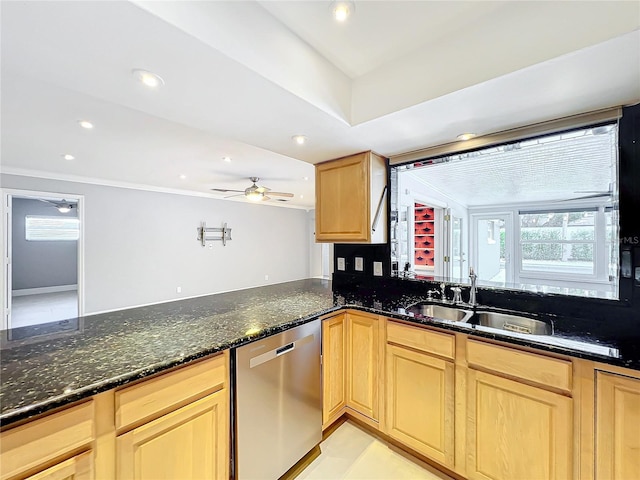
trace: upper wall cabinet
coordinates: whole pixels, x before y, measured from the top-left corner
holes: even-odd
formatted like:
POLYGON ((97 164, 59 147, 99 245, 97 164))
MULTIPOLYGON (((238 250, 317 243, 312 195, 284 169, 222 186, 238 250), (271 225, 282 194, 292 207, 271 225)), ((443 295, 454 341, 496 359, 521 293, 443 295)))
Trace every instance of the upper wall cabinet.
POLYGON ((386 193, 387 175, 385 159, 369 151, 354 155, 322 163, 316 165, 316 242, 357 243, 385 243, 387 239, 387 197, 386 193))

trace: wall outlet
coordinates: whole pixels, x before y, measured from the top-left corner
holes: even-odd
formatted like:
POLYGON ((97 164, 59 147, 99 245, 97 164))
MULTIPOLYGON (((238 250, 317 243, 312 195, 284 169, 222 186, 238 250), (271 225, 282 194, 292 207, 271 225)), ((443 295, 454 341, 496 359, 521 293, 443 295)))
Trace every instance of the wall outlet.
POLYGON ((364 266, 363 257, 355 257, 355 267, 354 267, 356 271, 362 271, 364 270, 364 266))
POLYGON ((382 276, 383 274, 383 266, 382 262, 373 262, 373 275, 376 276, 382 276))
POLYGON ((341 257, 338 257, 337 260, 337 269, 340 271, 345 271, 346 269, 345 262, 345 258, 341 257))
POLYGON ((176 293, 181 293, 182 290, 180 286, 176 287, 176 293))

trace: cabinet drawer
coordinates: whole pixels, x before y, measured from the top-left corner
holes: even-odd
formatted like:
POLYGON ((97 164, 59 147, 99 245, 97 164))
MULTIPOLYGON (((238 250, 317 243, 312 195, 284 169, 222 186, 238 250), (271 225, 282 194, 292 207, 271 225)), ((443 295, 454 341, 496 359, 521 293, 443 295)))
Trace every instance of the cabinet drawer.
POLYGON ((115 392, 116 428, 121 429, 158 416, 178 407, 225 387, 227 374, 226 370, 228 351, 212 358, 138 383, 115 392))
POLYGON ((405 346, 450 359, 454 359, 455 347, 455 339, 454 335, 432 331, 424 328, 410 326, 389 321, 387 324, 387 342, 405 346))
POLYGON ((467 344, 467 357, 469 365, 483 368, 492 371, 568 392, 572 390, 572 363, 568 361, 552 358, 495 345, 469 340, 467 344))
POLYGON ((82 404, 3 432, 0 437, 2 460, 0 464, 0 479, 6 479, 48 463, 52 460, 88 445, 94 440, 94 407, 93 400, 82 404))

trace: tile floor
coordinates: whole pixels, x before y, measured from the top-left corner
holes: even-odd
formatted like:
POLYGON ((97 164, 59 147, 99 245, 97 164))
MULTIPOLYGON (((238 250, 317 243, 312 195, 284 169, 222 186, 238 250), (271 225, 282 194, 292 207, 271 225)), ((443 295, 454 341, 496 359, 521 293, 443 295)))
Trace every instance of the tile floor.
POLYGON ((336 480, 340 479, 383 480, 451 480, 448 476, 438 472, 426 465, 416 463, 388 447, 385 443, 369 434, 352 423, 348 421, 343 424, 320 445, 322 453, 298 476, 296 480, 336 480))
POLYGON ((14 328, 45 323, 77 317, 78 313, 78 308, 77 291, 64 291, 66 292, 48 293, 31 295, 17 296, 12 296, 11 321, 11 327, 14 328))

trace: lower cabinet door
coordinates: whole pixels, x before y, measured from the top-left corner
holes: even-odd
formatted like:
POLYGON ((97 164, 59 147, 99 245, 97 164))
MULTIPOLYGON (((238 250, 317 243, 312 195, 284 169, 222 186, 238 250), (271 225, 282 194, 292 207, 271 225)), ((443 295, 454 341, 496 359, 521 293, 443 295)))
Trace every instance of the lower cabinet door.
POLYGON ((322 358, 323 368, 322 372, 323 384, 323 428, 329 426, 336 417, 341 414, 346 402, 346 357, 345 353, 346 337, 346 314, 342 314, 336 317, 322 321, 322 358))
POLYGON ((543 480, 547 479, 562 480, 572 478, 572 452, 573 448, 572 423, 572 400, 565 396, 482 372, 468 369, 467 431, 467 474, 470 479, 493 480, 543 480))
POLYGON ((392 345, 387 345, 386 362, 387 367, 386 412, 386 422, 387 434, 415 450, 449 467, 454 467, 454 364, 435 357, 392 345))
POLYGON ((595 425, 596 435, 596 480, 640 480, 640 379, 636 379, 619 375, 602 372, 596 372, 596 421, 595 425))
POLYGON ((117 438, 117 470, 119 479, 154 480, 199 479, 228 479, 229 449, 227 390, 223 390, 187 405, 122 435, 117 438))
POLYGON ((379 420, 378 402, 379 382, 378 374, 379 352, 379 322, 377 317, 349 312, 347 316, 347 387, 346 404, 354 410, 376 421, 379 420))
POLYGON ((93 467, 93 452, 86 452, 59 463, 43 471, 29 477, 24 480, 90 480, 95 479, 93 467))

